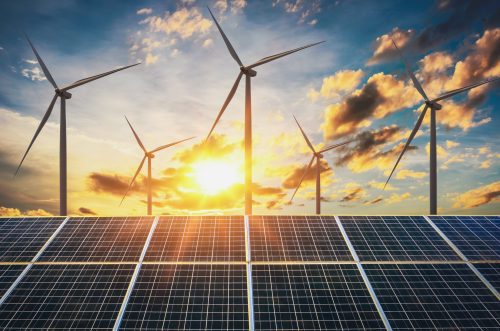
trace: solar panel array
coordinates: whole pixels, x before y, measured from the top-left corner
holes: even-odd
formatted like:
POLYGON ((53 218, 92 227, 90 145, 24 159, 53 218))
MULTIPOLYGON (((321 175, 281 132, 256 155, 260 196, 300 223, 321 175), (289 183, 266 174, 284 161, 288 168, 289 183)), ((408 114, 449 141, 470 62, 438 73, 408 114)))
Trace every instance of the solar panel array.
POLYGON ((376 330, 383 329, 500 329, 500 217, 346 216, 162 216, 155 217, 0 218, 0 329, 137 329, 200 330, 204 329, 252 330, 291 329, 295 330, 336 329, 376 330))

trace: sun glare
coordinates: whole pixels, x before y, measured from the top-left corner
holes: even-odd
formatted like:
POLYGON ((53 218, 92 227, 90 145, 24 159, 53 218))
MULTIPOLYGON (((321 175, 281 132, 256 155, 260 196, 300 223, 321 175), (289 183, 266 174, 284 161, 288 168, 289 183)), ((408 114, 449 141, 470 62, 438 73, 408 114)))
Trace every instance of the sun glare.
POLYGON ((212 195, 220 192, 241 181, 241 174, 237 167, 234 163, 216 160, 205 160, 196 163, 192 166, 194 179, 204 194, 212 195))

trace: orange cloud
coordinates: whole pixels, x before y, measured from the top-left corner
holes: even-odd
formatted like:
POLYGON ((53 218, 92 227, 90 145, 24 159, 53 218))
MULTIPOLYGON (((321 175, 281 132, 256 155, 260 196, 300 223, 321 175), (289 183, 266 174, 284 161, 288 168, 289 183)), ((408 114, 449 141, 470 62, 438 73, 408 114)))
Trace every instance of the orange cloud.
POLYGON ((12 217, 21 216, 52 216, 52 214, 42 209, 31 210, 27 210, 23 212, 20 210, 16 208, 11 208, 0 206, 0 216, 14 216, 12 217))
POLYGON ((398 54, 393 45, 391 37, 401 49, 405 48, 414 34, 414 31, 410 29, 408 30, 402 30, 397 27, 392 30, 392 31, 377 38, 374 45, 374 52, 367 64, 372 65, 376 64, 384 60, 396 57, 398 54))
POLYGON ((493 183, 473 189, 463 193, 456 197, 453 206, 455 208, 468 209, 478 207, 490 203, 497 203, 500 199, 500 181, 498 181, 493 183))
POLYGON ((421 67, 423 72, 427 74, 439 73, 445 71, 453 65, 453 57, 445 52, 434 52, 424 57, 420 62, 421 67))
POLYGON ((423 178, 427 176, 427 173, 423 172, 418 172, 406 169, 403 169, 398 171, 395 177, 396 179, 400 179, 413 178, 418 179, 423 178))
POLYGON ((341 96, 341 94, 347 93, 353 91, 359 84, 365 73, 360 69, 358 70, 342 70, 337 72, 333 75, 323 78, 323 82, 319 92, 313 89, 309 92, 308 96, 314 101, 320 96, 326 99, 331 98, 336 98, 341 96))

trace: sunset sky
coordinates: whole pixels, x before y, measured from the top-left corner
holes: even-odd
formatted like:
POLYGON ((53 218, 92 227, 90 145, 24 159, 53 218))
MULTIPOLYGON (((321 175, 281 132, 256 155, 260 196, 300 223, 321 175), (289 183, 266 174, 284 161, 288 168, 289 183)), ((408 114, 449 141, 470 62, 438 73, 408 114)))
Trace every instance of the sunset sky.
MULTIPOLYGON (((57 213, 59 208, 59 102, 15 179, 13 174, 53 96, 53 88, 45 78, 22 32, 28 33, 57 83, 62 86, 95 74, 140 61, 141 65, 74 89, 72 99, 67 101, 68 133, 68 211, 73 215, 141 215, 146 213, 145 168, 121 206, 120 201, 143 155, 125 120, 126 115, 148 149, 196 135, 194 139, 158 153, 153 161, 154 214, 243 213, 243 148, 244 82, 240 87, 208 143, 202 144, 240 69, 229 54, 206 7, 210 6, 245 65, 260 58, 321 40, 327 42, 257 68, 257 75, 252 81, 255 214, 313 214, 315 173, 308 174, 291 205, 289 200, 311 156, 292 116, 296 116, 316 147, 356 139, 352 144, 325 153, 322 177, 323 214, 427 214, 429 210, 428 189, 428 118, 385 191, 383 185, 422 108, 420 99, 389 39, 394 37, 430 97, 500 74, 500 6, 498 1, 347 1, 291 0, 253 1, 249 0, 103 1, 2 1, 0 5, 0 215, 57 213)), ((445 214, 500 214, 500 85, 490 84, 442 103, 443 109, 438 112, 438 212, 445 214)))

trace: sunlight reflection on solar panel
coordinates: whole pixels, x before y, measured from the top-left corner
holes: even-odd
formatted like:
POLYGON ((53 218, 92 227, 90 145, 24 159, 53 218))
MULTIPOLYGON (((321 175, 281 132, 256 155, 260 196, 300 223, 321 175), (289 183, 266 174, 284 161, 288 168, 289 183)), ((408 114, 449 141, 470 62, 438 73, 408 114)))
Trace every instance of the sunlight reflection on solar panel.
POLYGON ((86 261, 138 261, 140 255, 153 221, 153 217, 102 217, 90 218, 87 217, 83 218, 71 218, 66 224, 40 257, 39 261, 77 261, 81 262, 86 261))

